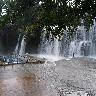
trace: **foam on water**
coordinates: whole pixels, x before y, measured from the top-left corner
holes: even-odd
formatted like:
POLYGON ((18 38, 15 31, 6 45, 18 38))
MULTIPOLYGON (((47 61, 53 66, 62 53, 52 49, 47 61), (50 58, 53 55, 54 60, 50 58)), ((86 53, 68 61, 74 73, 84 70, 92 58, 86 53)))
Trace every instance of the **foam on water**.
POLYGON ((65 58, 63 57, 51 55, 39 54, 32 54, 32 56, 35 56, 40 58, 44 58, 48 60, 49 61, 57 61, 65 58))

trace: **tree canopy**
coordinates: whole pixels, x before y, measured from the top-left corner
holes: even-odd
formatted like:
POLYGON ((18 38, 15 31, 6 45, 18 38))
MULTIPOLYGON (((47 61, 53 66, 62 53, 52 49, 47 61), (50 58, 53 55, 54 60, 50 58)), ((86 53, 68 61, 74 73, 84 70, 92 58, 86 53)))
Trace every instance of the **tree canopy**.
POLYGON ((54 37, 55 36, 57 35, 60 36, 64 33, 64 30, 68 30, 70 33, 71 34, 76 31, 77 27, 82 24, 82 20, 84 25, 87 29, 93 24, 93 22, 96 18, 96 0, 0 0, 0 26, 1 30, 6 24, 15 25, 19 26, 18 27, 17 29, 20 31, 24 31, 25 33, 34 34, 34 31, 38 30, 36 29, 41 29, 46 28, 48 34, 52 33, 54 37), (2 11, 5 10, 5 14, 3 13, 2 15, 2 11))

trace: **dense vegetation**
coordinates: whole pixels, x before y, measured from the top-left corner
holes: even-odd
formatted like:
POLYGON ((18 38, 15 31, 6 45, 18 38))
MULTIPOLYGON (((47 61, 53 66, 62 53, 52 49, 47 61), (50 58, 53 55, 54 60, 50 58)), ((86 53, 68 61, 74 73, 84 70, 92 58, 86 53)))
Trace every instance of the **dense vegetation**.
POLYGON ((55 37, 56 35, 60 36, 63 34, 64 30, 68 30, 70 33, 71 35, 77 29, 78 25, 81 25, 82 23, 81 21, 83 21, 83 25, 84 24, 87 29, 93 24, 93 20, 95 19, 96 15, 96 0, 0 0, 0 14, 1 12, 0 19, 0 27, 1 29, 5 27, 7 25, 15 26, 17 30, 17 31, 21 32, 25 32, 23 33, 29 36, 28 37, 37 35, 36 31, 37 32, 38 30, 38 34, 43 28, 46 28, 47 29, 47 33, 50 34, 50 31, 55 37), (5 13, 1 13, 5 11, 5 13))

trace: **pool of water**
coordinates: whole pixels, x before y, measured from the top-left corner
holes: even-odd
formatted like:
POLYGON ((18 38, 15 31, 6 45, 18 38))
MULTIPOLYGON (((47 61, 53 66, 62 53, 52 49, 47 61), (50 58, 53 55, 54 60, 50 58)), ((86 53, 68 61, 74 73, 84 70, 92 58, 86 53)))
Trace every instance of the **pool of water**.
POLYGON ((35 70, 36 72, 35 66, 33 69, 33 66, 28 64, 27 66, 26 64, 22 66, 23 65, 18 64, 20 65, 14 65, 13 67, 11 66, 7 66, 4 68, 5 67, 0 67, 0 96, 48 96, 45 94, 46 90, 44 90, 43 85, 40 85, 40 81, 39 80, 37 75, 36 77, 35 70))

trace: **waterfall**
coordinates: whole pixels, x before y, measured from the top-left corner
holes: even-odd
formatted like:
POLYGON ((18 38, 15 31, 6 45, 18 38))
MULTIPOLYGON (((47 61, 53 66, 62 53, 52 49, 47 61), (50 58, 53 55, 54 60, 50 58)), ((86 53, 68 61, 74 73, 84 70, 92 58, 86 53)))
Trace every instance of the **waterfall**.
POLYGON ((69 52, 69 56, 73 56, 73 55, 76 51, 76 41, 72 41, 70 44, 69 49, 70 47, 69 52))
POLYGON ((58 37, 56 38, 54 38, 54 43, 53 47, 54 45, 53 53, 54 55, 59 56, 60 54, 60 42, 58 37))
POLYGON ((25 42, 25 39, 26 39, 25 36, 22 37, 22 40, 21 40, 21 34, 19 35, 18 39, 13 56, 12 56, 12 61, 13 63, 20 63, 24 61, 23 55, 25 54, 25 47, 26 47, 26 42, 25 42), (20 42, 20 40, 22 41, 20 42), (21 44, 20 44, 21 43, 21 44))
POLYGON ((14 53, 17 55, 23 56, 21 55, 25 54, 25 48, 26 44, 25 40, 25 36, 24 35, 21 41, 21 45, 20 43, 21 33, 18 38, 17 45, 16 45, 14 53))
POLYGON ((60 40, 59 42, 59 37, 58 36, 55 38, 53 38, 51 33, 49 34, 49 38, 47 38, 46 33, 47 33, 45 28, 44 30, 43 28, 43 32, 42 33, 40 46, 38 50, 39 50, 39 55, 37 55, 41 58, 46 58, 48 60, 54 61, 62 59, 61 54, 60 56, 60 52, 61 48, 60 50, 61 42, 60 40))
POLYGON ((18 38, 17 44, 15 48, 15 54, 18 54, 19 50, 19 45, 21 33, 18 38))
POLYGON ((96 45, 95 41, 96 35, 96 30, 93 29, 96 27, 95 23, 92 27, 91 26, 89 32, 86 32, 86 28, 85 30, 84 26, 80 26, 77 31, 76 34, 75 36, 74 34, 74 37, 72 41, 70 42, 69 49, 69 55, 67 56, 72 57, 74 53, 75 57, 86 56, 95 56, 96 54, 96 50, 95 46, 96 48, 95 44, 96 45))
POLYGON ((25 46, 26 48, 25 36, 23 36, 20 47, 19 54, 21 56, 25 54, 25 46))
POLYGON ((59 56, 60 50, 60 41, 58 41, 59 38, 58 37, 53 39, 52 41, 52 34, 49 34, 49 39, 47 39, 46 35, 46 31, 45 29, 43 34, 42 35, 44 36, 41 37, 42 41, 41 39, 40 50, 40 54, 48 55, 52 55, 59 56))
POLYGON ((80 57, 84 56, 91 57, 96 57, 96 25, 94 21, 94 25, 90 27, 90 28, 89 32, 87 32, 85 27, 83 25, 79 26, 78 27, 78 28, 75 34, 72 35, 74 35, 73 38, 70 39, 68 35, 69 35, 68 31, 67 30, 63 30, 65 31, 64 33, 64 37, 63 35, 61 41, 58 41, 58 36, 56 39, 55 37, 53 41, 52 38, 52 34, 49 34, 49 39, 46 38, 46 29, 43 30, 43 33, 41 37, 41 40, 39 53, 45 55, 47 55, 52 56, 50 55, 56 56, 71 57, 80 57))

